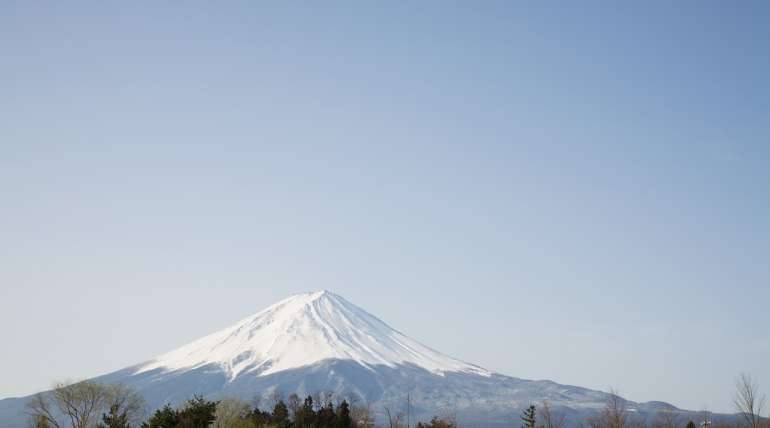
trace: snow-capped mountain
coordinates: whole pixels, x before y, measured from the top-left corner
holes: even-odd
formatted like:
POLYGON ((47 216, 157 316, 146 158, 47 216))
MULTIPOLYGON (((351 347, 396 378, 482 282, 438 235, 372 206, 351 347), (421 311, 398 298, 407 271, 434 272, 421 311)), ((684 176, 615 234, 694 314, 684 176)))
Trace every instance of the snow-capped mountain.
POLYGON ((471 373, 487 376, 491 374, 482 368, 453 359, 429 348, 396 331, 375 317, 341 297, 328 291, 293 295, 264 310, 229 327, 159 357, 140 367, 136 373, 142 373, 157 369, 165 371, 185 371, 208 365, 219 366, 230 380, 242 375, 263 376, 310 365, 329 359, 349 360, 366 367, 385 366, 390 368, 410 364, 440 375, 447 372, 471 373))
MULTIPOLYGON (((445 355, 422 344, 393 329, 379 319, 334 293, 323 291, 291 296, 236 324, 148 361, 93 379, 105 383, 120 382, 139 391, 153 409, 168 403, 176 405, 197 394, 213 399, 232 396, 250 400, 274 395, 329 393, 369 405, 377 413, 387 407, 396 411, 405 410, 407 395, 410 400, 410 410, 415 419, 424 419, 447 411, 456 414, 468 427, 518 424, 518 413, 527 405, 547 400, 553 408, 565 414, 569 423, 575 423, 602 408, 608 399, 607 393, 545 381, 524 380, 494 373, 445 355)), ((24 427, 24 405, 28 398, 0 399, 0 428, 24 427)), ((651 415, 662 409, 684 412, 661 402, 640 403, 628 402, 628 408, 637 415, 651 415)))

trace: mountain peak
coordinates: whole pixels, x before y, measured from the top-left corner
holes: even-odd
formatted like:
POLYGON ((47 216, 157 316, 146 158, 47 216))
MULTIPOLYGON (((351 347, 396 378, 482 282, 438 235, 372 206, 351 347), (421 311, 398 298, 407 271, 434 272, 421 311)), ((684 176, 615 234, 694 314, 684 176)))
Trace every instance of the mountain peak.
POLYGON ((293 294, 286 299, 306 298, 312 300, 314 300, 325 297, 337 296, 332 292, 328 290, 324 289, 320 290, 308 292, 293 294))
POLYGON ((268 310, 276 306, 289 301, 297 302, 310 303, 319 300, 327 299, 338 300, 343 298, 330 291, 325 289, 316 291, 299 293, 291 295, 285 299, 280 301, 264 310, 268 310))
POLYGON ((328 359, 351 360, 367 367, 384 366, 414 365, 438 374, 449 372, 464 372, 489 375, 488 371, 447 356, 425 346, 393 329, 377 318, 333 292, 323 290, 292 295, 231 326, 156 358, 138 368, 137 373, 158 369, 165 371, 185 371, 214 364, 228 373, 231 379, 243 374, 262 376, 288 369, 306 366, 328 359))

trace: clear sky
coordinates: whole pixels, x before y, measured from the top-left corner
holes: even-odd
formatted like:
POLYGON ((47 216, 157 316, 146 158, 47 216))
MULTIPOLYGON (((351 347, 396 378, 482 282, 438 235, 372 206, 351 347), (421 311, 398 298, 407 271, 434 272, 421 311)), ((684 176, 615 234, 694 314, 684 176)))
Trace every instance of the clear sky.
POLYGON ((739 372, 749 372, 770 391, 770 2, 655 1, 651 2, 346 2, 320 6, 290 2, 5 2, 0 5, 0 396, 26 395, 61 379, 90 377, 140 362, 230 324, 294 292, 333 289, 413 337, 444 352, 504 374, 620 391, 633 400, 664 400, 689 409, 731 410, 732 383, 739 372))

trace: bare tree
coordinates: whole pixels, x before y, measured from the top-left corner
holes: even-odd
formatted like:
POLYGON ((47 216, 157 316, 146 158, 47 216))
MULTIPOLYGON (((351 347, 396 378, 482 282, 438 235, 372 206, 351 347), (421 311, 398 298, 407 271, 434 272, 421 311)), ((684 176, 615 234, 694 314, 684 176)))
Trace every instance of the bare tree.
POLYGON ((543 401, 541 405, 538 410, 538 415, 540 416, 543 428, 563 428, 565 421, 565 415, 563 414, 554 412, 550 405, 548 401, 543 401))
POLYGON ((404 416, 404 412, 393 412, 389 406, 385 406, 384 408, 388 422, 390 428, 402 428, 405 426, 403 422, 404 416))
POLYGON ((53 396, 60 410, 70 419, 73 428, 89 428, 91 424, 97 420, 106 403, 107 396, 105 388, 101 385, 90 381, 84 381, 70 385, 60 384, 53 390, 53 396))
POLYGON ((46 424, 55 428, 64 428, 65 426, 57 416, 69 422, 69 426, 73 428, 90 428, 98 419, 105 407, 109 402, 109 389, 100 384, 88 381, 70 384, 64 383, 56 384, 52 391, 45 393, 37 394, 27 405, 28 414, 39 424, 46 424))
POLYGON ((439 412, 439 416, 441 420, 445 421, 450 427, 457 428, 459 427, 459 420, 456 406, 452 406, 443 410, 439 412))
POLYGON ((292 420, 296 420, 297 415, 302 405, 302 403, 299 397, 296 393, 292 393, 288 398, 287 406, 290 411, 291 416, 292 420))
POLYGON ((617 390, 610 389, 608 401, 602 413, 604 417, 608 422, 608 428, 625 428, 628 421, 628 411, 626 401, 619 394, 617 390))
POLYGON ((666 409, 657 413, 654 420, 652 424, 653 428, 678 428, 680 424, 679 415, 671 409, 666 409))
POLYGON ((649 428, 652 426, 648 425, 647 417, 637 414, 630 414, 628 419, 626 423, 626 428, 649 428))
POLYGON ((460 425, 460 418, 457 417, 457 406, 452 406, 451 408, 443 410, 444 411, 439 412, 439 416, 450 426, 454 428, 458 428, 460 425))
POLYGON ((364 403, 360 404, 358 402, 359 400, 354 397, 351 403, 351 418, 353 419, 355 426, 362 428, 373 427, 374 425, 374 413, 370 405, 364 403))
POLYGON ((145 402, 142 396, 127 386, 120 384, 112 384, 104 387, 105 398, 105 402, 107 409, 114 409, 116 414, 125 414, 129 423, 134 426, 139 425, 146 416, 145 402))
POLYGON ((248 403, 239 399, 233 398, 228 398, 219 402, 216 408, 214 421, 210 428, 231 428, 239 426, 245 426, 244 420, 250 411, 250 407, 248 403))
POLYGON ((629 413, 626 405, 626 401, 621 397, 615 389, 611 389, 608 395, 607 402, 598 417, 592 417, 587 420, 588 424, 593 428, 628 428, 629 423, 628 419, 629 413))
POLYGON ((27 404, 27 413, 30 418, 30 426, 36 428, 64 428, 63 424, 60 424, 54 413, 53 405, 49 396, 43 393, 37 393, 27 404))
POLYGON ((30 416, 27 423, 27 427, 30 428, 52 428, 47 419, 42 417, 36 416, 30 416))
POLYGON ((760 428, 763 422, 761 414, 763 412, 766 401, 766 397, 759 394, 759 387, 749 374, 743 374, 740 375, 736 382, 736 392, 734 398, 734 404, 737 411, 743 416, 745 424, 750 428, 760 428))

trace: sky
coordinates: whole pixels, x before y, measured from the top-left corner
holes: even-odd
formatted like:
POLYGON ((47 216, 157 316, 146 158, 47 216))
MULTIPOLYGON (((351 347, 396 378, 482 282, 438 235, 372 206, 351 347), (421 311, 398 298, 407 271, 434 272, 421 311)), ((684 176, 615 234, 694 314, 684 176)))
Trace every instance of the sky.
POLYGON ((58 380, 87 378, 141 362, 233 323, 293 293, 324 289, 336 292, 414 338, 445 353, 507 375, 617 391, 634 401, 663 400, 683 408, 730 412, 734 378, 746 371, 770 394, 770 66, 770 2, 677 1, 673 2, 340 2, 317 4, 294 2, 1 2, 0 20, 0 397, 28 395, 58 380))

